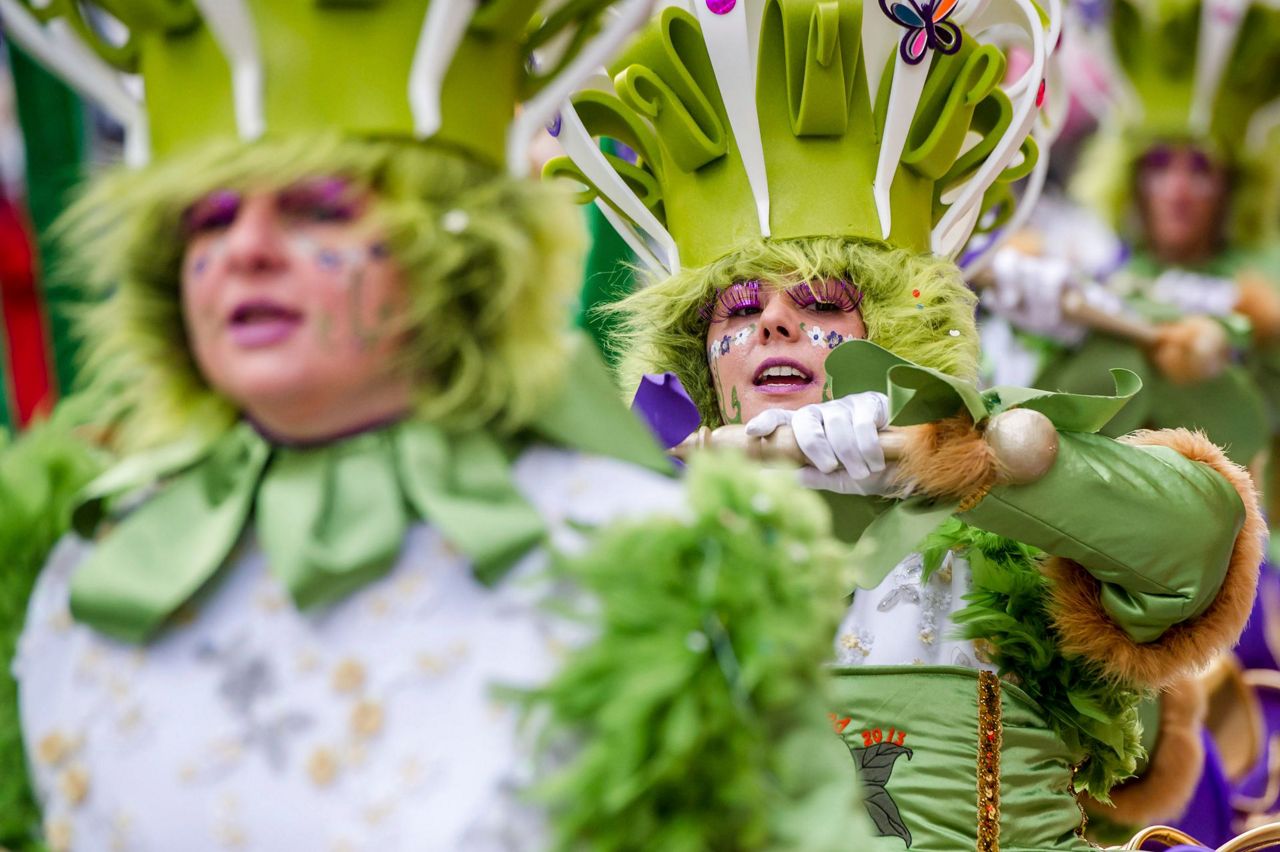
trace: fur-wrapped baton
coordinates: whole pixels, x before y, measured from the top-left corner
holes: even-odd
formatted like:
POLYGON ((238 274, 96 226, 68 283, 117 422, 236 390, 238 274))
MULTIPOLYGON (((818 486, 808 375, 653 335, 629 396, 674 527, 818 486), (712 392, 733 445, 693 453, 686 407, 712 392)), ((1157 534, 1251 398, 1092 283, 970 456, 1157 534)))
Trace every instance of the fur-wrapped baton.
MULTIPOLYGON (((1058 434, 1051 421, 1039 412, 1028 409, 1012 409, 996 415, 986 422, 983 435, 995 459, 1000 482, 1006 484, 1026 484, 1037 481, 1052 468, 1058 452, 1058 434)), ((762 460, 790 462, 799 465, 809 464, 788 426, 780 426, 770 435, 757 438, 748 436, 743 425, 727 425, 713 430, 704 426, 671 450, 672 455, 683 460, 702 448, 728 448, 743 451, 748 457, 762 460)), ((879 431, 880 444, 887 461, 899 460, 907 453, 912 427, 890 427, 879 431)))

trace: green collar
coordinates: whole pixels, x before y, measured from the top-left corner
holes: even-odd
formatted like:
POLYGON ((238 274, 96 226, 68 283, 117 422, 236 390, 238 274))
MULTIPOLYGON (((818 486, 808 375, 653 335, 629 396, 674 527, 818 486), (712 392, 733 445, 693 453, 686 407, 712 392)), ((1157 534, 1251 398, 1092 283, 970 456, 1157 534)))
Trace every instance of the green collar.
MULTIPOLYGON (((178 445, 126 460, 90 485, 73 517, 77 531, 91 536, 104 516, 104 501, 164 481, 162 488, 105 535, 71 580, 72 616, 102 632, 133 643, 147 640, 220 571, 251 519, 272 571, 302 609, 335 601, 382 576, 392 567, 410 523, 425 519, 472 562, 475 575, 488 585, 498 581, 523 554, 545 539, 544 520, 514 486, 508 451, 486 430, 451 433, 426 422, 410 420, 315 448, 274 447, 249 425, 241 422, 210 446, 178 445)), ((607 455, 667 473, 672 467, 642 425, 622 406, 606 372, 593 351, 579 345, 567 374, 571 379, 530 431, 564 446, 607 455)))
MULTIPOLYGON (((170 478, 163 488, 107 535, 73 578, 70 607, 76 619, 126 641, 142 642, 208 583, 226 562, 251 517, 271 570, 302 609, 333 601, 385 574, 391 568, 411 521, 429 518, 451 544, 472 560, 477 577, 491 583, 545 534, 541 517, 516 490, 504 450, 484 431, 454 437, 428 424, 411 421, 312 449, 275 448, 244 422, 225 434, 200 460, 170 478)), ((102 513, 96 499, 76 511, 76 527, 88 532, 102 513)), ((138 460, 128 470, 153 483, 167 472, 138 460)))

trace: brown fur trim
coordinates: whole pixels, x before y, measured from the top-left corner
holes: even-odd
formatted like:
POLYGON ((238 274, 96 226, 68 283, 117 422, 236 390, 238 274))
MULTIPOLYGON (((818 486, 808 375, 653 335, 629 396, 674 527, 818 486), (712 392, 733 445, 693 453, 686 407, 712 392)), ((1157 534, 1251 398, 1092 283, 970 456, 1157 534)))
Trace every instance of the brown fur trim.
POLYGON ((907 438, 904 450, 897 464, 896 483, 931 496, 962 499, 985 493, 995 483, 999 471, 991 449, 984 439, 982 431, 966 412, 940 421, 905 428, 907 438))
POLYGON ((1275 285, 1266 278, 1255 272, 1242 272, 1237 277, 1237 281, 1239 294, 1235 310, 1248 318, 1251 324, 1254 341, 1261 343, 1273 343, 1280 339, 1280 293, 1275 285))
POLYGON ((1205 316, 1193 315, 1159 326, 1157 339, 1151 351, 1151 360, 1162 373, 1174 383, 1183 385, 1194 384, 1219 376, 1228 363, 1229 341, 1225 331, 1217 321, 1205 316))
POLYGON ((1250 614, 1267 533, 1253 482, 1245 470, 1232 462, 1201 433, 1180 429, 1137 432, 1120 440, 1137 445, 1170 447, 1187 458, 1208 466, 1228 480, 1244 504, 1245 520, 1236 539, 1222 587, 1208 608, 1196 618, 1172 626, 1153 643, 1137 643, 1107 615, 1100 604, 1100 582, 1074 561, 1051 557, 1043 566, 1052 583, 1051 612, 1064 652, 1093 660, 1106 674, 1128 683, 1160 687, 1181 676, 1203 668, 1235 644, 1250 614))
POLYGON ((1205 755, 1200 733, 1206 710, 1206 701, 1203 688, 1194 678, 1183 678, 1176 681, 1160 694, 1160 718, 1157 739, 1144 773, 1115 786, 1110 793, 1112 804, 1107 806, 1086 795, 1081 798, 1089 814, 1123 825, 1142 826, 1176 821, 1192 798, 1202 770, 1205 755))

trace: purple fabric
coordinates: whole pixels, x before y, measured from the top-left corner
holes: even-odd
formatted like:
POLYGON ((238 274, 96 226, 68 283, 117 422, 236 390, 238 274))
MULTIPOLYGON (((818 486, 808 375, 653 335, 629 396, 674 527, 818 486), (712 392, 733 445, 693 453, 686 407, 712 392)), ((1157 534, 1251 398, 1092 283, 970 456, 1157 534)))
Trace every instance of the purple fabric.
POLYGON ((1263 753, 1257 762, 1236 787, 1235 792, 1240 795, 1251 798, 1261 798, 1266 792, 1269 779, 1269 766, 1271 761, 1270 746, 1271 737, 1280 732, 1280 695, 1271 690, 1260 689, 1255 691, 1262 711, 1264 734, 1264 746, 1263 753))
POLYGON ((661 375, 644 375, 632 403, 632 411, 638 414, 649 426, 663 447, 669 449, 677 445, 698 429, 701 423, 701 417, 697 407, 674 373, 668 372, 661 375))
POLYGON ((1207 730, 1201 730, 1201 737, 1205 753, 1205 764, 1190 804, 1180 820, 1172 824, 1201 842, 1210 844, 1215 847, 1226 842, 1236 835, 1232 829, 1231 788, 1215 745, 1207 730))
POLYGON ((1280 669, 1280 662, 1274 658, 1266 640, 1266 612, 1264 608, 1264 595, 1270 594, 1280 598, 1280 574, 1268 563, 1264 562, 1260 570, 1258 590, 1249 619, 1235 653, 1244 669, 1280 669))

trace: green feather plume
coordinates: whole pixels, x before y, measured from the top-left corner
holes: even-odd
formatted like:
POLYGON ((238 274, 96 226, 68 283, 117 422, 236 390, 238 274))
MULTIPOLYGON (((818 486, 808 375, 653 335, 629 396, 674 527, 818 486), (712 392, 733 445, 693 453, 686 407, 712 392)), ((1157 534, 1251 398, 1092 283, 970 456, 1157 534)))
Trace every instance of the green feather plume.
POLYGON ((61 410, 52 422, 35 427, 13 442, 0 429, 0 849, 29 852, 44 848, 39 839, 40 815, 29 783, 19 721, 17 686, 10 674, 10 667, 25 620, 28 599, 49 551, 69 527, 69 512, 77 493, 106 466, 104 460, 70 429, 78 414, 69 408, 61 410))
POLYGON ((922 549, 926 570, 939 565, 947 550, 957 550, 969 560, 973 582, 972 591, 964 597, 969 605, 953 615, 953 621, 961 626, 963 638, 988 641, 1002 677, 1007 676, 1037 703, 1051 728, 1072 751, 1083 757, 1074 785, 1104 803, 1112 786, 1135 773, 1138 760, 1144 755, 1137 709, 1142 692, 1114 683, 1083 658, 1062 655, 1046 606, 1049 582, 1036 566, 1041 553, 1032 547, 968 526, 953 518, 926 540, 922 549))
POLYGON ((534 793, 552 816, 558 848, 605 850, 854 849, 866 835, 857 803, 856 774, 847 750, 827 725, 823 668, 845 601, 841 571, 848 554, 829 537, 829 519, 823 503, 782 474, 760 471, 736 456, 696 459, 688 479, 689 516, 634 521, 604 530, 586 555, 560 563, 562 574, 587 593, 579 614, 598 631, 597 641, 573 653, 558 676, 543 689, 523 697, 535 719, 549 719, 541 734, 545 755, 572 754, 534 793))

